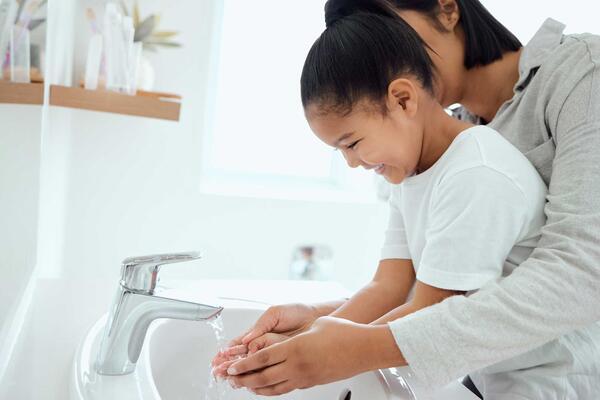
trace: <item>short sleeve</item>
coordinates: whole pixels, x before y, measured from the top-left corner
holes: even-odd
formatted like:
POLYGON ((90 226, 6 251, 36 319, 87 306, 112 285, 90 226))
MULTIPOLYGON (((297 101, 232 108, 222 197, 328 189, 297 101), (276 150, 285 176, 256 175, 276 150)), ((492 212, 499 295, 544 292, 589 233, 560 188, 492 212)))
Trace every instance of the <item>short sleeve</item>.
POLYGON ((399 205, 401 200, 401 185, 397 185, 391 187, 391 194, 388 202, 389 204, 389 218, 387 230, 386 229, 384 244, 381 253, 381 259, 411 259, 407 240, 407 236, 405 228, 404 219, 399 205))
POLYGON ((444 289, 466 291, 478 289, 490 281, 501 277, 504 263, 526 226, 528 212, 524 194, 512 179, 499 171, 486 166, 478 166, 461 171, 443 179, 434 190, 430 207, 429 218, 425 233, 425 244, 417 272, 417 279, 425 284, 444 289))

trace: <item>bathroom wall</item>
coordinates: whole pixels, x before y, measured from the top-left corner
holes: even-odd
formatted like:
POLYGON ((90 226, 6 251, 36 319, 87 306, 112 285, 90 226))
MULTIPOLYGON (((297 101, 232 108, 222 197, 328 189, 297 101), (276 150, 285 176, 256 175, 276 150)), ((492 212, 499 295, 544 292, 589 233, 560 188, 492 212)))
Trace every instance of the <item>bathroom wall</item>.
MULTIPOLYGON (((56 224, 57 219, 52 220, 53 205, 57 202, 47 193, 62 193, 57 180, 47 178, 54 176, 54 167, 64 166, 64 160, 60 135, 50 135, 48 107, 48 83, 61 81, 71 74, 71 68, 65 59, 71 60, 73 34, 69 22, 75 0, 60 0, 60 2, 50 1, 42 11, 47 18, 45 23, 32 34, 32 40, 42 48, 41 66, 45 77, 45 92, 44 105, 28 105, 0 104, 0 208, 2 215, 0 226, 0 381, 4 383, 5 373, 11 371, 10 362, 23 332, 23 321, 27 319, 29 308, 36 291, 38 259, 44 260, 45 254, 40 249, 40 238, 45 237, 50 242, 57 240, 52 228, 61 228, 62 222, 56 224), (48 235, 43 234, 44 220, 51 223, 48 235)), ((65 126, 53 124, 63 130, 65 126)))
POLYGON ((0 219, 0 278, 0 378, 2 374, 4 358, 10 350, 10 330, 12 321, 36 263, 40 154, 42 106, 29 105, 0 104, 0 208, 2 217, 0 219))

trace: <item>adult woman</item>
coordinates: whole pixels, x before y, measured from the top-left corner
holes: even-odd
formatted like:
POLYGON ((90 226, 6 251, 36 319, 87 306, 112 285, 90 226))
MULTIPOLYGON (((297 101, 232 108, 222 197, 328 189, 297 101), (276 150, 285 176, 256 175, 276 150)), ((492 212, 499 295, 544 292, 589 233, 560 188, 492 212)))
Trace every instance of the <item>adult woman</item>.
MULTIPOLYGON (((442 384, 473 371, 535 348, 548 341, 576 329, 597 330, 600 311, 596 305, 600 284, 600 123, 600 84, 596 78, 600 56, 600 40, 592 35, 562 36, 563 25, 549 19, 524 49, 476 0, 392 1, 395 11, 415 29, 426 43, 439 74, 436 86, 438 100, 446 106, 457 102, 499 131, 527 156, 549 186, 546 209, 547 221, 536 251, 509 277, 491 285, 471 296, 456 296, 389 324, 394 338, 387 331, 330 317, 318 318, 307 331, 289 340, 263 349, 230 367, 234 383, 254 388, 261 394, 275 394, 347 377, 364 370, 408 363, 422 380, 434 385, 442 384), (352 346, 357 340, 364 340, 364 346, 352 346)), ((243 341, 248 342, 266 332, 289 332, 309 325, 316 316, 328 314, 343 304, 338 303, 319 307, 280 306, 267 312, 243 341)), ((350 14, 360 10, 373 12, 375 1, 331 1, 326 5, 326 14, 350 14)), ((594 350, 599 344, 589 343, 594 350)))

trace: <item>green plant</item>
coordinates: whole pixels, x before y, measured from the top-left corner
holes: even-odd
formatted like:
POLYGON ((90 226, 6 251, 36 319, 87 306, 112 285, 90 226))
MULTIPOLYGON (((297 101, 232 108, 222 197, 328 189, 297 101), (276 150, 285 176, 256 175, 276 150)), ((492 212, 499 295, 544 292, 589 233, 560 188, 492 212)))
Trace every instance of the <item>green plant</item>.
POLYGON ((143 19, 140 18, 139 7, 137 1, 134 3, 131 14, 128 10, 123 0, 121 0, 121 6, 124 14, 127 16, 131 15, 134 25, 135 31, 134 38, 134 42, 142 42, 144 50, 156 51, 158 47, 167 47, 174 48, 181 47, 181 44, 171 39, 180 33, 177 31, 159 31, 158 28, 160 20, 160 14, 151 14, 143 19))

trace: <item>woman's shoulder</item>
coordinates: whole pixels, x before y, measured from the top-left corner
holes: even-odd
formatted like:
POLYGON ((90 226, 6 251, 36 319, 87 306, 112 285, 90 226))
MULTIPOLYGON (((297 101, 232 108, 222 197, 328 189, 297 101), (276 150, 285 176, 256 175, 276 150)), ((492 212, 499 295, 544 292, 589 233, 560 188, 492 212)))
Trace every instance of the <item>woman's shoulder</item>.
POLYGON ((564 34, 565 25, 549 18, 524 48, 519 63, 520 78, 515 87, 515 92, 520 98, 519 107, 527 112, 522 113, 522 118, 531 118, 526 115, 542 112, 544 117, 544 123, 549 135, 557 144, 564 132, 569 132, 575 127, 590 119, 600 119, 597 111, 600 110, 600 81, 596 77, 600 60, 600 36, 591 33, 573 34, 564 34))
POLYGON ((575 34, 563 35, 561 42, 553 51, 551 51, 540 65, 539 73, 550 78, 554 77, 556 79, 568 77, 584 76, 597 68, 600 63, 600 36, 595 34, 587 33, 575 34))
MULTIPOLYGON (((579 49, 586 57, 583 59, 578 60, 584 63, 590 63, 597 66, 600 61, 600 35, 591 33, 580 33, 578 34, 570 34, 564 35, 561 44, 560 49, 562 53, 570 53, 574 50, 579 49)), ((563 59, 556 54, 554 54, 554 58, 558 61, 566 61, 563 57, 563 59)))
POLYGON ((587 121, 600 119, 600 81, 597 76, 600 65, 600 35, 585 33, 564 35, 560 44, 545 60, 540 67, 536 77, 539 88, 538 99, 545 105, 545 113, 547 124, 557 145, 565 133, 569 132, 587 121))
POLYGON ((519 62, 519 68, 520 78, 516 88, 524 88, 530 85, 531 77, 535 76, 534 81, 543 81, 547 83, 555 83, 560 80, 561 84, 543 84, 544 88, 550 92, 568 91, 577 83, 580 78, 596 68, 600 60, 600 36, 591 33, 571 34, 564 34, 565 25, 549 17, 523 49, 519 62))

